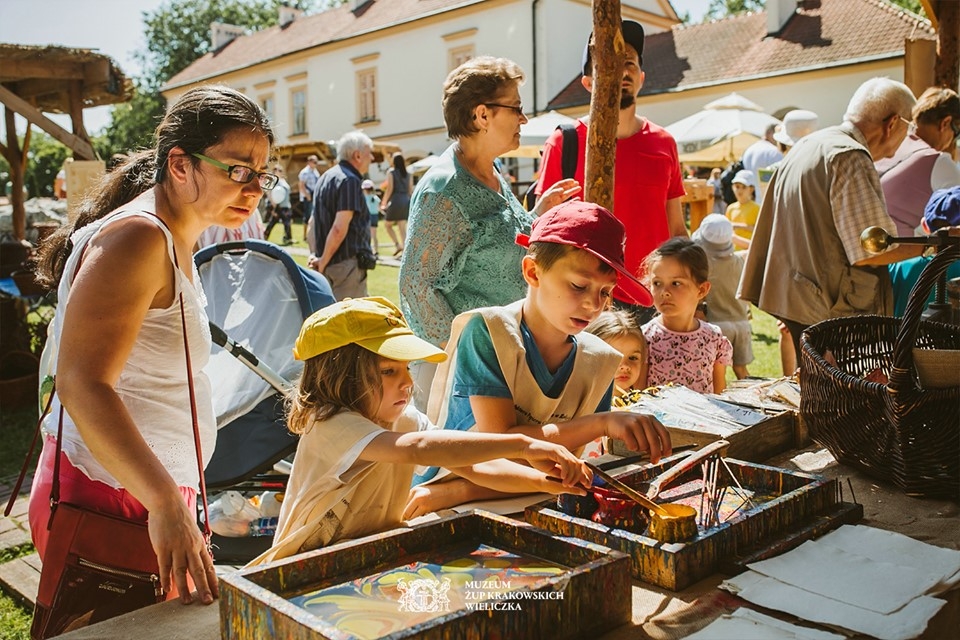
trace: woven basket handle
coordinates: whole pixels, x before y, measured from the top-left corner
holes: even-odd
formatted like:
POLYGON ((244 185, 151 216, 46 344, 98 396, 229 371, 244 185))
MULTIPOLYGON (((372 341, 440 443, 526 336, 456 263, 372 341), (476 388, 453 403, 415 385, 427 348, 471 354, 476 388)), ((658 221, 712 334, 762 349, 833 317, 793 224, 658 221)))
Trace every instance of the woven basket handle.
POLYGON ((941 275, 945 273, 950 264, 960 258, 960 246, 955 245, 941 249, 929 264, 924 269, 911 291, 906 308, 895 343, 889 386, 893 389, 905 389, 916 384, 911 373, 913 365, 913 350, 920 327, 920 321, 929 294, 941 275))

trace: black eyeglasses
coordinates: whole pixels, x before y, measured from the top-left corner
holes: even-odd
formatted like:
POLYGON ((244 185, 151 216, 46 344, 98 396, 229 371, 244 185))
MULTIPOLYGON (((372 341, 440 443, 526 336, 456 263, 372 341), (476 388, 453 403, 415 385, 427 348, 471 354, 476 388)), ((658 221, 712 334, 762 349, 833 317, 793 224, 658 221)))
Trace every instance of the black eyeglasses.
POLYGON ((514 106, 515 105, 508 105, 496 103, 484 103, 484 106, 491 107, 498 107, 508 109, 514 111, 519 117, 523 117, 524 113, 522 104, 514 106))
POLYGON ((249 184, 255 177, 261 189, 265 191, 271 191, 277 184, 280 178, 275 174, 263 172, 257 172, 252 168, 241 165, 229 165, 199 153, 192 153, 191 155, 199 159, 227 172, 229 179, 240 184, 249 184))

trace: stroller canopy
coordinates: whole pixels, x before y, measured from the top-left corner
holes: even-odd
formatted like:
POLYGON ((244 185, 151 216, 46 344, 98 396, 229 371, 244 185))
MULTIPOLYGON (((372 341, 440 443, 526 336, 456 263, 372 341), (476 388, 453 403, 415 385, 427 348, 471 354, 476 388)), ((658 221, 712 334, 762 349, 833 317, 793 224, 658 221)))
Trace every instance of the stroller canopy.
MULTIPOLYGON (((210 321, 222 328, 231 339, 248 350, 287 381, 299 376, 303 364, 293 359, 292 350, 303 321, 316 310, 335 302, 329 285, 319 273, 302 268, 280 247, 264 241, 247 240, 209 246, 196 253, 194 257, 207 301, 207 311, 210 321)), ((212 384, 214 406, 219 428, 246 414, 274 392, 267 382, 221 347, 214 345, 210 361, 205 370, 212 384)))

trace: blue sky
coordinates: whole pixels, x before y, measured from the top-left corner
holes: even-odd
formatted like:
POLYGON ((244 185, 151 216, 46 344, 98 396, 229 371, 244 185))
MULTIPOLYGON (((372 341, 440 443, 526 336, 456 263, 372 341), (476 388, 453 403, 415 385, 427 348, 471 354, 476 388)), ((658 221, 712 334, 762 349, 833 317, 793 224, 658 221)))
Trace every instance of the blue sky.
MULTIPOLYGON (((3 18, 0 22, 0 42, 19 44, 47 45, 51 44, 94 49, 111 56, 129 76, 138 75, 140 69, 133 57, 133 52, 144 47, 141 20, 142 12, 155 10, 164 0, 1 0, 3 18)), ((670 0, 679 14, 689 11, 693 20, 698 21, 709 5, 710 0, 670 0)), ((84 121, 89 132, 94 133, 109 122, 108 107, 84 110, 84 121)), ((63 126, 69 127, 69 119, 65 117, 53 117, 63 126)))

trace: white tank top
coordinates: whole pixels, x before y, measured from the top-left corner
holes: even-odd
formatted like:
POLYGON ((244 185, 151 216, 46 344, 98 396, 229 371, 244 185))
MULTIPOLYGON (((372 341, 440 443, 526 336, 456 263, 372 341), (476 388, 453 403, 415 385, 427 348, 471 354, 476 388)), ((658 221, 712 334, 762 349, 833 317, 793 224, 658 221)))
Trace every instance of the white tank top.
MULTIPOLYGON (((191 261, 193 283, 177 268, 175 275, 175 290, 172 304, 168 308, 148 310, 129 357, 122 370, 115 389, 147 444, 179 486, 198 488, 199 480, 194 441, 178 295, 182 290, 194 382, 203 462, 204 467, 212 455, 216 440, 216 424, 212 406, 210 383, 203 370, 210 356, 211 341, 204 297, 197 272, 191 261)), ((85 246, 105 225, 136 215, 154 222, 166 237, 170 261, 162 268, 173 268, 173 239, 166 227, 151 213, 155 211, 154 191, 150 190, 117 211, 75 232, 72 237, 74 248, 66 264, 58 290, 59 303, 54 319, 52 339, 59 345, 71 285, 85 246)), ((120 489, 120 484, 100 464, 86 447, 69 413, 64 412, 63 449, 71 463, 92 479, 120 489)), ((50 413, 45 420, 43 429, 46 434, 56 435, 60 405, 59 398, 54 398, 50 413)), ((51 370, 56 371, 56 354, 51 362, 51 370)))

